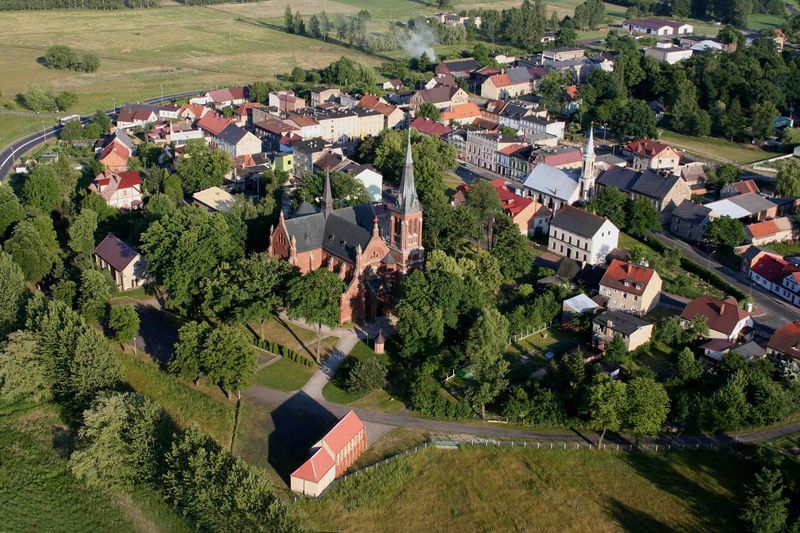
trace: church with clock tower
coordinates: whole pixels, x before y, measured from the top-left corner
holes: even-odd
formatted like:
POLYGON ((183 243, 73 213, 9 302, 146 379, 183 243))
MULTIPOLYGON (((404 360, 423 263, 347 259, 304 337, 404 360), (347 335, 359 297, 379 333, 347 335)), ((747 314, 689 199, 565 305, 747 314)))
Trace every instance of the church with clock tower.
POLYGON ((347 285, 340 302, 340 322, 369 321, 392 312, 403 275, 413 268, 422 268, 424 261, 424 249, 422 245, 423 213, 415 187, 410 135, 396 203, 378 214, 374 206, 369 203, 335 209, 329 176, 326 176, 322 202, 319 207, 304 203, 291 218, 286 218, 282 211, 277 226, 270 230, 268 254, 272 257, 279 257, 298 267, 302 274, 321 268, 327 268, 338 275, 347 285))

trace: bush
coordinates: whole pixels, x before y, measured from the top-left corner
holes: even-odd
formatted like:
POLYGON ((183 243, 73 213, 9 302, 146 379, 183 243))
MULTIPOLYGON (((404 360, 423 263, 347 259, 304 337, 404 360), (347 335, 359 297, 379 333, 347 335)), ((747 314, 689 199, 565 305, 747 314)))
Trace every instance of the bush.
POLYGON ((98 56, 92 53, 86 53, 80 57, 74 50, 67 46, 61 45, 54 45, 47 50, 43 60, 44 65, 48 68, 60 70, 69 70, 87 72, 95 72, 99 67, 100 61, 98 56))
POLYGON ((348 391, 354 394, 364 394, 373 390, 382 388, 386 384, 387 368, 381 361, 374 357, 357 361, 347 377, 347 387, 348 391))
POLYGON ((56 94, 50 89, 46 89, 36 86, 30 86, 24 94, 19 95, 18 100, 25 107, 33 111, 40 112, 51 112, 66 111, 77 102, 77 95, 66 91, 56 94))
POLYGON ((131 341, 139 330, 140 324, 138 315, 133 307, 129 305, 115 306, 110 309, 108 324, 109 328, 114 332, 114 337, 118 342, 123 343, 131 341))

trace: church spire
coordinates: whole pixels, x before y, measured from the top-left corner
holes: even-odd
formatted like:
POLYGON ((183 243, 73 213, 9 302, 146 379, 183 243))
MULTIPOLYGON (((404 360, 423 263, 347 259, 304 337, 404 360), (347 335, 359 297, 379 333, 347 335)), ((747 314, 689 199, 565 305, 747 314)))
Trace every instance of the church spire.
POLYGON ((585 147, 583 155, 584 157, 595 156, 594 146, 593 127, 593 122, 590 127, 590 131, 588 141, 585 147))
POLYGON ((407 152, 401 178, 399 193, 397 199, 396 211, 406 214, 415 213, 421 211, 421 208, 415 186, 412 150, 411 146, 410 127, 408 133, 407 152))
POLYGON ((325 218, 333 211, 333 200, 331 187, 330 180, 330 171, 327 169, 326 174, 324 188, 323 211, 325 218))

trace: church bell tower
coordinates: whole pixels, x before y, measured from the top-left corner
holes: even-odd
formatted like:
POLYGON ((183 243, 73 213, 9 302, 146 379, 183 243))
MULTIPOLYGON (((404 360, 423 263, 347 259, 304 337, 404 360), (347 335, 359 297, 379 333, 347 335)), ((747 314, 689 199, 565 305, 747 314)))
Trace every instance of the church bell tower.
POLYGON ((409 131, 406 157, 402 173, 399 192, 395 206, 391 209, 391 218, 389 236, 389 246, 391 253, 398 265, 400 271, 405 272, 414 267, 421 266, 424 259, 424 249, 422 245, 423 212, 417 194, 415 186, 412 151, 409 131))

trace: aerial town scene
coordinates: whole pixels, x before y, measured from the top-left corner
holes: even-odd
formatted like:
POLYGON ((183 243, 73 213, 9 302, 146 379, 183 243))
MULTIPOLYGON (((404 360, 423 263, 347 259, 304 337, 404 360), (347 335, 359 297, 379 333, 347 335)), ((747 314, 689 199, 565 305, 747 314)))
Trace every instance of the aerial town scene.
POLYGON ((377 532, 634 531, 800 533, 800 0, 0 0, 0 532, 377 532))

